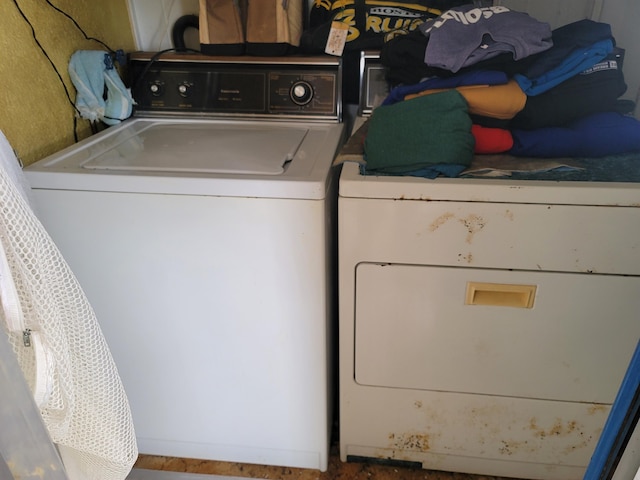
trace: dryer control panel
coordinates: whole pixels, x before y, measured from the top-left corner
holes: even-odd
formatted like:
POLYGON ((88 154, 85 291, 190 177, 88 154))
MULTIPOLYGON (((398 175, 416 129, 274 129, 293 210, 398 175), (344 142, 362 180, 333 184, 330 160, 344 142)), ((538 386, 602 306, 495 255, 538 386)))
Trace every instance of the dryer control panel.
POLYGON ((130 62, 130 81, 137 115, 167 114, 260 117, 299 117, 337 121, 341 121, 341 63, 339 59, 322 57, 212 57, 190 54, 176 54, 161 56, 140 53, 132 55, 130 62))

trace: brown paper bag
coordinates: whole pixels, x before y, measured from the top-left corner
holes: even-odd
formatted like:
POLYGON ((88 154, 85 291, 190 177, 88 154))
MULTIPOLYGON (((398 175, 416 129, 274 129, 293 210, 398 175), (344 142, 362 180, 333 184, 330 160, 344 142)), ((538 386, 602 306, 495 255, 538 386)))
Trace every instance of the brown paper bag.
POLYGON ((199 29, 201 52, 206 55, 242 55, 245 49, 244 16, 246 0, 200 0, 199 29))
POLYGON ((290 54, 295 52, 299 46, 303 25, 303 0, 247 0, 246 45, 246 52, 251 55, 268 56, 277 56, 290 54))

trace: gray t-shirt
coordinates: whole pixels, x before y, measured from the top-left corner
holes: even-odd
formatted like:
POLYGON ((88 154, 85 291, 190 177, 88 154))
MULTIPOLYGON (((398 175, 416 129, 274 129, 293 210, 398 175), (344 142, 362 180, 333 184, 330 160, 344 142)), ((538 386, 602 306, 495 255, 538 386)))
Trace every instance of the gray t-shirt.
POLYGON ((423 23, 419 28, 429 38, 425 54, 425 63, 430 66, 441 68, 455 72, 463 68, 506 52, 512 53, 515 61, 545 50, 552 46, 550 24, 539 21, 522 12, 513 11, 503 6, 481 7, 466 5, 445 12, 435 19, 423 23))

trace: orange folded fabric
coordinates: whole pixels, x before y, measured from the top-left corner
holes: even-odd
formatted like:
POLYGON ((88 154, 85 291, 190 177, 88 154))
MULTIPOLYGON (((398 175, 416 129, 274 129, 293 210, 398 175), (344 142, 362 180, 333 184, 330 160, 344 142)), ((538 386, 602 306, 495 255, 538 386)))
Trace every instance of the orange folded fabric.
MULTIPOLYGON (((515 80, 511 79, 508 83, 500 85, 483 85, 463 86, 454 88, 466 99, 469 106, 469 113, 498 119, 507 120, 511 119, 518 113, 523 110, 526 103, 527 97, 515 80)), ((407 100, 421 96, 448 90, 449 89, 432 89, 417 93, 405 96, 405 100, 407 100)))

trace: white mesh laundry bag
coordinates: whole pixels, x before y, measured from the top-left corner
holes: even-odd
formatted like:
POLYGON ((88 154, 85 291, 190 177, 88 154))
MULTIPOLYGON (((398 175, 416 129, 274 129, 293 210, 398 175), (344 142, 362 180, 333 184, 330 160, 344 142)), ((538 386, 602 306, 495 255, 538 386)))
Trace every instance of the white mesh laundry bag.
POLYGON ((28 200, 29 190, 14 154, 4 135, 0 133, 0 295, 3 324, 52 439, 57 446, 70 480, 122 480, 127 476, 137 457, 136 440, 128 401, 115 365, 93 311, 75 277, 59 251, 35 215, 28 200))

